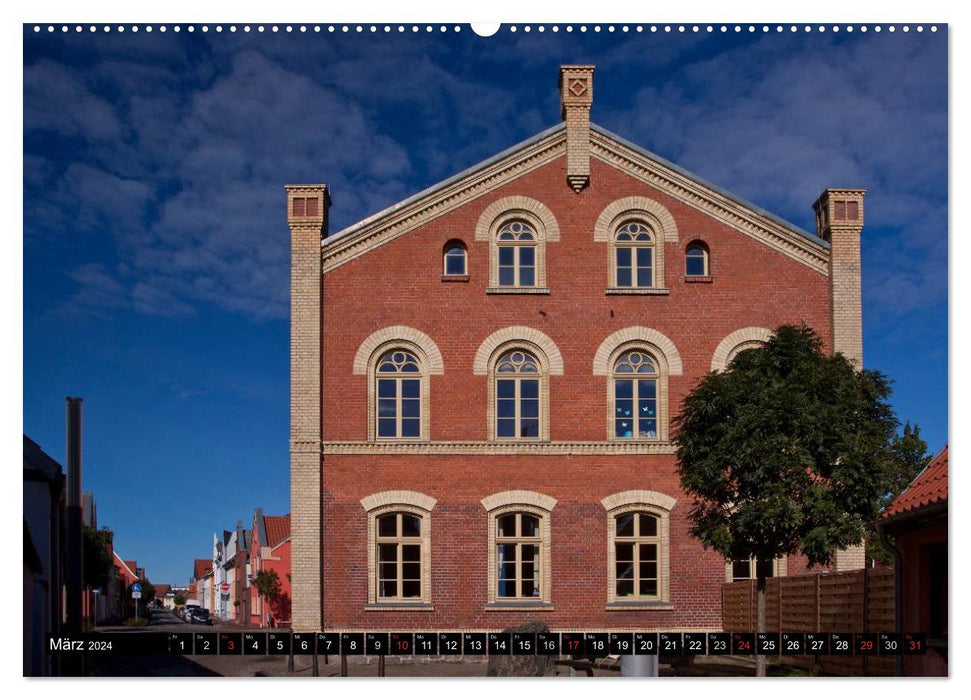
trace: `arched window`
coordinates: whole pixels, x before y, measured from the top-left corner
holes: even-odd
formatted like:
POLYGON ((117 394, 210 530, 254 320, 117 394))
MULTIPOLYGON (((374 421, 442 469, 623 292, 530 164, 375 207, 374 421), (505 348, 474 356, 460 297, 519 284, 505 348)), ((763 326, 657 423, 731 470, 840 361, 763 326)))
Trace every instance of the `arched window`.
POLYGON ((659 372, 655 360, 646 352, 637 349, 622 353, 614 364, 612 377, 613 389, 613 436, 618 439, 631 439, 650 440, 657 439, 659 434, 658 389, 659 372))
POLYGON ((608 558, 607 581, 607 601, 609 606, 626 609, 637 609, 638 604, 655 610, 670 603, 670 513, 676 502, 674 498, 655 491, 627 491, 608 496, 601 501, 607 511, 608 558))
POLYGON ((642 511, 627 511, 614 516, 615 524, 614 548, 615 562, 615 594, 618 601, 627 598, 657 599, 659 595, 659 519, 651 513, 642 511))
POLYGON ((709 255, 708 250, 704 243, 696 241, 687 246, 685 256, 685 275, 689 277, 706 277, 710 275, 709 266, 709 255))
POLYGON ((537 260, 536 254, 537 238, 536 233, 530 224, 522 220, 511 220, 502 225, 497 232, 496 241, 498 248, 498 287, 536 287, 537 274, 536 276, 537 260))
POLYGON ((376 418, 376 434, 379 439, 419 439, 422 435, 422 373, 420 364, 414 353, 401 348, 397 348, 385 353, 378 361, 375 374, 377 403, 376 418))
POLYGON ((654 286, 655 263, 654 259, 655 245, 655 237, 653 231, 644 223, 638 220, 628 220, 620 225, 614 235, 614 286, 621 288, 649 288, 654 286))
POLYGON ((521 490, 498 492, 481 500, 488 514, 488 602, 491 607, 501 607, 505 604, 516 606, 531 604, 540 609, 550 605, 551 577, 551 514, 557 500, 545 494, 521 490))
POLYGON ((360 501, 367 514, 367 598, 369 609, 387 609, 387 604, 394 603, 396 607, 428 607, 431 603, 431 514, 437 500, 416 491, 394 490, 369 494, 360 501))
POLYGON ((420 600, 422 596, 422 517, 414 513, 397 511, 393 511, 375 517, 376 592, 378 600, 420 600))
POLYGON ((539 439, 541 435, 541 376, 540 365, 535 356, 521 349, 513 349, 501 355, 495 364, 494 372, 495 390, 495 435, 497 439, 539 439))
POLYGON ((543 564, 541 551, 542 539, 540 526, 541 516, 519 511, 505 513, 495 518, 496 564, 496 599, 539 599, 541 595, 542 568, 543 564))
POLYGON ((447 276, 464 276, 468 275, 467 259, 467 251, 465 245, 460 241, 454 240, 449 242, 444 246, 443 259, 443 274, 447 276))

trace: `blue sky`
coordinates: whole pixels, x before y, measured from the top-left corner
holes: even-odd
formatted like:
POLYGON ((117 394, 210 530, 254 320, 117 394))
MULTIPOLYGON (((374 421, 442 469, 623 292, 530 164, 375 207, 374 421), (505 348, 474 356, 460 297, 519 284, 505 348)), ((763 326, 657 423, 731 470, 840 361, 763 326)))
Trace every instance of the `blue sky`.
POLYGON ((283 184, 326 181, 333 193, 332 228, 336 231, 554 124, 560 119, 556 80, 560 63, 597 64, 593 121, 810 231, 813 227, 811 204, 824 187, 866 187, 869 191, 863 240, 864 362, 895 380, 894 404, 900 419, 919 423, 932 453, 947 441, 947 32, 788 32, 522 32, 479 38, 470 32, 328 33, 158 32, 36 33, 24 27, 23 430, 57 460, 64 459, 64 397, 84 397, 85 489, 95 491, 101 524, 113 528, 120 554, 139 561, 154 582, 186 584, 194 557, 208 557, 212 532, 250 521, 255 506, 270 514, 288 512, 288 243, 283 184))

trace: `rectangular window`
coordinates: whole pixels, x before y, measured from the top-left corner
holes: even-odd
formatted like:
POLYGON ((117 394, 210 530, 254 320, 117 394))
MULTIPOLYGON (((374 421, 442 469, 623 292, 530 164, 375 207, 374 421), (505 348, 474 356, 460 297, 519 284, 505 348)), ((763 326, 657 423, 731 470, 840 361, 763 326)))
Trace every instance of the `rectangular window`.
POLYGON ((618 287, 628 287, 633 286, 632 248, 616 248, 616 272, 617 276, 616 283, 618 287))
POLYGON ((515 286, 515 248, 506 246, 507 247, 500 247, 498 251, 499 261, 499 286, 515 286))
POLYGON ((652 261, 652 250, 648 248, 636 248, 637 266, 637 287, 648 287, 652 286, 652 274, 653 270, 652 261))
POLYGON ((519 255, 519 286, 530 287, 535 285, 535 249, 531 247, 517 247, 519 255))
POLYGON ((834 220, 846 220, 847 216, 846 201, 842 200, 835 201, 835 205, 834 220))
POLYGON ((854 201, 848 201, 847 204, 847 219, 852 220, 856 220, 859 218, 858 211, 858 202, 854 201))
POLYGON ((292 206, 293 206, 293 217, 302 217, 306 216, 306 198, 294 198, 292 206))

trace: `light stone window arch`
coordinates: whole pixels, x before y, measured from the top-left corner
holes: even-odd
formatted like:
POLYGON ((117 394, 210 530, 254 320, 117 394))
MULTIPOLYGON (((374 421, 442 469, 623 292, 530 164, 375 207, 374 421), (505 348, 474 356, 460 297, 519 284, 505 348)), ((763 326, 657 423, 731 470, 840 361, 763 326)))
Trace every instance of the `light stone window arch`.
POLYGON ((682 375, 682 364, 680 356, 672 341, 656 330, 643 327, 631 327, 615 332, 603 341, 595 354, 593 364, 593 375, 606 377, 607 409, 606 414, 608 440, 615 441, 641 440, 664 442, 669 441, 669 375, 682 375), (629 437, 618 434, 616 421, 618 405, 616 368, 620 359, 630 353, 643 353, 653 362, 655 371, 647 379, 656 382, 655 396, 657 429, 655 437, 640 437, 638 429, 629 437))
POLYGON ((634 196, 616 200, 608 205, 600 214, 594 227, 594 241, 607 243, 608 261, 608 293, 667 293, 665 272, 664 247, 665 242, 678 243, 678 231, 673 217, 663 205, 646 197, 634 196), (650 284, 637 283, 638 255, 650 257, 650 284), (632 283, 626 282, 622 271, 623 261, 618 257, 621 250, 631 250, 632 283), (644 229, 648 236, 643 240, 634 240, 629 229, 632 224, 644 229), (638 254, 638 250, 651 252, 638 254))
POLYGON ((368 336, 359 347, 354 360, 353 373, 367 375, 367 441, 428 441, 430 437, 430 375, 444 373, 444 364, 439 349, 429 336, 415 329, 401 326, 383 328, 368 336), (419 435, 411 437, 401 437, 379 438, 378 422, 380 418, 378 414, 379 400, 378 382, 383 379, 391 379, 392 375, 383 373, 378 365, 386 355, 396 350, 414 355, 420 368, 416 375, 409 375, 419 381, 420 407, 420 420, 419 435))
POLYGON ((670 513, 676 502, 675 498, 654 491, 632 490, 605 497, 601 502, 607 512, 607 604, 628 609, 640 606, 651 608, 670 605, 670 513))
POLYGON ((372 494, 360 500, 367 514, 368 609, 406 608, 431 605, 431 512, 436 502, 435 498, 416 492, 398 490, 372 494))
POLYGON ((527 491, 506 491, 482 499, 482 503, 487 512, 488 540, 488 602, 491 607, 530 607, 551 608, 551 513, 557 500, 545 494, 527 491))
POLYGON ((559 241, 560 236, 558 224, 550 209, 537 200, 524 196, 510 196, 498 200, 489 205, 480 216, 476 224, 475 241, 489 241, 490 257, 490 279, 487 293, 548 293, 546 270, 547 243, 559 241), (513 273, 509 279, 500 279, 500 261, 505 274, 513 273), (507 259, 500 260, 500 248, 505 248, 507 259))
POLYGON ((772 331, 766 328, 758 327, 747 327, 735 331, 724 338, 717 347, 712 358, 711 371, 724 371, 737 354, 743 350, 754 348, 765 344, 771 337, 772 331))
POLYGON ((487 432, 489 441, 497 441, 497 364, 507 353, 518 350, 528 353, 534 357, 539 364, 539 436, 530 440, 548 441, 550 433, 550 376, 563 374, 563 358, 556 344, 545 334, 535 329, 521 326, 514 326, 497 330, 485 339, 477 351, 473 364, 473 374, 487 376, 487 432))

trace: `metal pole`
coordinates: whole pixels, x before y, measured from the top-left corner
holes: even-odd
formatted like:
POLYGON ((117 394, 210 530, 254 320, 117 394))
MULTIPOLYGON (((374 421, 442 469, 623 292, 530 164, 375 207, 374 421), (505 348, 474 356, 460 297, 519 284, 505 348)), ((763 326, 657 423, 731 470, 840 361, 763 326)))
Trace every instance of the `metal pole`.
POLYGON ((622 655, 620 658, 620 675, 623 677, 658 677, 658 655, 622 655))

